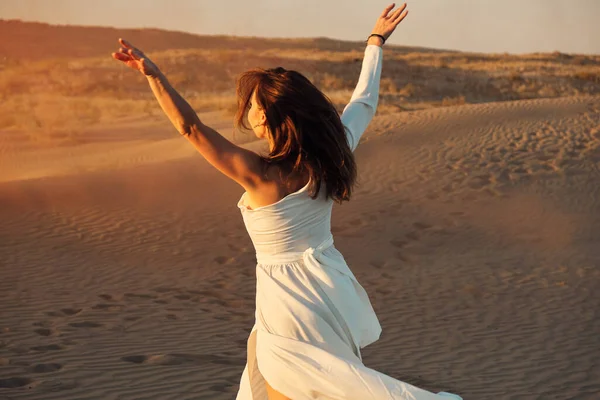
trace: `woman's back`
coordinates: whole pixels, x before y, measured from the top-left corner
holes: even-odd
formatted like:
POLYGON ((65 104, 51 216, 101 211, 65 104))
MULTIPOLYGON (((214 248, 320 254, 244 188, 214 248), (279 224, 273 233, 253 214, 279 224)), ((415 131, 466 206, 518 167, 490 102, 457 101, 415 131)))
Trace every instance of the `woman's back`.
MULTIPOLYGON (((242 195, 238 203, 248 232, 252 240, 257 254, 273 254, 303 251, 307 248, 315 246, 331 236, 331 214, 333 203, 332 199, 325 200, 325 188, 326 182, 322 182, 318 197, 313 200, 310 195, 310 180, 299 189, 282 197, 270 196, 277 201, 270 202, 267 195, 263 195, 258 201, 247 192, 242 195)), ((355 150, 361 137, 374 115, 377 107, 382 58, 383 54, 381 47, 369 44, 365 50, 365 55, 357 86, 341 117, 351 149, 355 150)), ((291 186, 298 183, 303 177, 291 182, 291 186)), ((280 183, 272 186, 287 186, 280 183)))
POLYGON ((301 252, 309 247, 316 246, 331 235, 331 214, 333 203, 332 199, 325 200, 325 190, 320 191, 318 198, 313 200, 310 196, 309 189, 310 181, 304 187, 287 195, 278 201, 261 207, 251 208, 246 204, 247 192, 243 194, 237 204, 241 212, 246 228, 256 250, 257 258, 268 255, 275 256, 282 253, 301 252))

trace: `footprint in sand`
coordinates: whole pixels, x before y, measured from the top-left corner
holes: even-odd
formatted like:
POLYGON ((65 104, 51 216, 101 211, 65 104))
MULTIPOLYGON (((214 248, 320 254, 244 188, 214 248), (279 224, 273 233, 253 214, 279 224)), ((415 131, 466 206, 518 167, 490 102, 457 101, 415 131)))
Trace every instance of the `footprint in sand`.
POLYGON ((63 365, 58 363, 40 363, 42 364, 37 364, 32 366, 29 370, 33 373, 45 373, 54 372, 59 370, 63 368, 63 365))
POLYGON ((137 364, 166 365, 176 366, 177 365, 204 365, 212 363, 212 364, 229 365, 239 365, 239 359, 232 357, 227 357, 216 355, 201 355, 178 353, 180 354, 162 354, 145 356, 147 355, 134 355, 121 357, 121 360, 127 362, 137 364))
POLYGON ((240 253, 248 251, 248 247, 246 246, 240 246, 233 244, 228 244, 229 249, 234 252, 236 253, 240 253))
POLYGON ((83 321, 81 322, 77 322, 69 323, 69 326, 77 328, 94 328, 103 326, 104 325, 95 322, 87 321, 83 321))
POLYGON ((56 344, 52 344, 48 345, 44 345, 31 347, 30 350, 38 351, 40 352, 55 351, 64 349, 66 347, 56 344))
POLYGON ((82 308, 64 308, 58 311, 56 311, 46 312, 46 315, 53 317, 58 317, 71 316, 79 314, 82 310, 82 308))
POLYGON ((160 287, 152 289, 152 291, 163 294, 165 293, 169 293, 175 291, 177 291, 177 289, 170 287, 160 287))
POLYGON ((226 256, 218 256, 213 259, 217 264, 222 265, 230 264, 236 262, 236 257, 226 256))
POLYGON ((418 241, 420 239, 420 235, 418 232, 414 231, 412 232, 410 232, 405 235, 406 237, 407 238, 414 241, 418 241))
POLYGON ((400 252, 396 252, 395 254, 395 258, 401 261, 405 262, 409 262, 410 260, 406 255, 400 252))
POLYGON ((360 227, 365 227, 369 225, 369 224, 365 219, 361 218, 355 218, 353 219, 348 221, 351 226, 355 228, 360 227))
POLYGON ((156 299, 157 297, 151 294, 141 293, 125 293, 124 296, 125 298, 130 299, 156 299))
POLYGON ((23 387, 32 383, 33 381, 32 379, 25 377, 10 377, 12 378, 0 379, 0 388, 16 388, 23 387))
POLYGON ((420 222, 416 222, 412 224, 414 227, 420 230, 424 230, 428 229, 432 227, 433 226, 426 223, 420 222))
POLYGON ((223 383, 221 384, 215 384, 209 387, 208 389, 214 391, 224 393, 226 393, 228 389, 232 387, 235 384, 231 383, 223 383))
POLYGON ((392 293, 392 289, 388 288, 376 287, 375 289, 375 293, 380 294, 387 295, 391 293, 392 293))
POLYGON ((141 364, 143 363, 147 360, 147 356, 139 355, 133 355, 131 356, 127 356, 121 357, 121 360, 127 362, 137 364, 141 364))
POLYGON ((51 336, 53 333, 54 332, 50 329, 46 328, 39 328, 34 330, 35 333, 41 336, 51 336))
POLYGON ((95 309, 109 311, 118 311, 122 310, 124 306, 119 304, 114 304, 100 303, 93 306, 92 305, 92 309, 95 309))
POLYGON ((337 235, 343 233, 347 228, 346 226, 336 225, 334 226, 332 226, 331 231, 333 235, 337 235))
POLYGON ((65 308, 60 311, 65 315, 70 316, 79 314, 82 310, 81 308, 65 308))
POLYGON ((389 243, 398 248, 402 248, 408 244, 408 242, 403 240, 393 240, 389 243))

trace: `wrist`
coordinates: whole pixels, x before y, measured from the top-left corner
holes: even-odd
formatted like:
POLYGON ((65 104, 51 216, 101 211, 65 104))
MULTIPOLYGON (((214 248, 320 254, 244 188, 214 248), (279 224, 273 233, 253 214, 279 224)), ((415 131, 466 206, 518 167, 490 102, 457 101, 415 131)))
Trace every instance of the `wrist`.
POLYGON ((371 36, 367 41, 367 45, 376 45, 380 47, 384 46, 383 45, 383 40, 380 38, 376 36, 371 36))
POLYGON ((371 44, 376 45, 382 47, 384 43, 385 45, 386 39, 382 34, 376 33, 371 33, 367 39, 367 44, 371 44))
POLYGON ((161 71, 157 71, 149 74, 144 74, 145 78, 148 80, 155 80, 162 81, 166 80, 166 77, 161 71))

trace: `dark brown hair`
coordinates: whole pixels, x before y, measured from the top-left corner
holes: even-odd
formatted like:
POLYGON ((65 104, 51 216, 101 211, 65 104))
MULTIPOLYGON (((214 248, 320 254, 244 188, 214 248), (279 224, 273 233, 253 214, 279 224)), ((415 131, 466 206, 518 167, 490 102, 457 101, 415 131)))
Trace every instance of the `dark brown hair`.
POLYGON ((293 172, 302 173, 308 172, 310 176, 313 200, 317 197, 322 183, 325 182, 326 198, 332 198, 339 203, 349 200, 357 177, 357 168, 353 153, 349 145, 344 126, 337 111, 329 98, 299 72, 278 67, 271 69, 256 68, 239 75, 237 82, 237 111, 234 122, 237 129, 241 127, 248 129, 246 115, 255 89, 257 105, 264 110, 268 129, 272 137, 274 146, 267 156, 261 156, 266 168, 275 165, 279 168, 281 180, 293 172))

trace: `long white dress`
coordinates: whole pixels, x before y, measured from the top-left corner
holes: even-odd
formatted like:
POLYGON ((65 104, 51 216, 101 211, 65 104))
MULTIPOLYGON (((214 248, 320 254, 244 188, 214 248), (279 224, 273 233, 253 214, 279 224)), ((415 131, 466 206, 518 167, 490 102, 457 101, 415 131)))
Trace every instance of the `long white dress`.
MULTIPOLYGON (((440 400, 458 396, 444 393, 434 394, 368 368, 363 364, 360 349, 379 339, 381 327, 366 292, 347 265, 342 255, 334 246, 330 228, 333 199, 325 200, 325 192, 322 186, 318 199, 312 200, 308 192, 309 184, 275 203, 252 210, 244 203, 246 192, 237 203, 256 252, 256 301, 255 322, 250 334, 247 347, 247 362, 241 377, 237 400, 267 400, 265 380, 276 390, 294 400, 314 399, 343 400, 393 399, 440 400)), ((352 150, 356 148, 359 140, 374 115, 377 106, 382 59, 382 50, 379 46, 367 45, 358 84, 341 117, 346 128, 352 150)))

